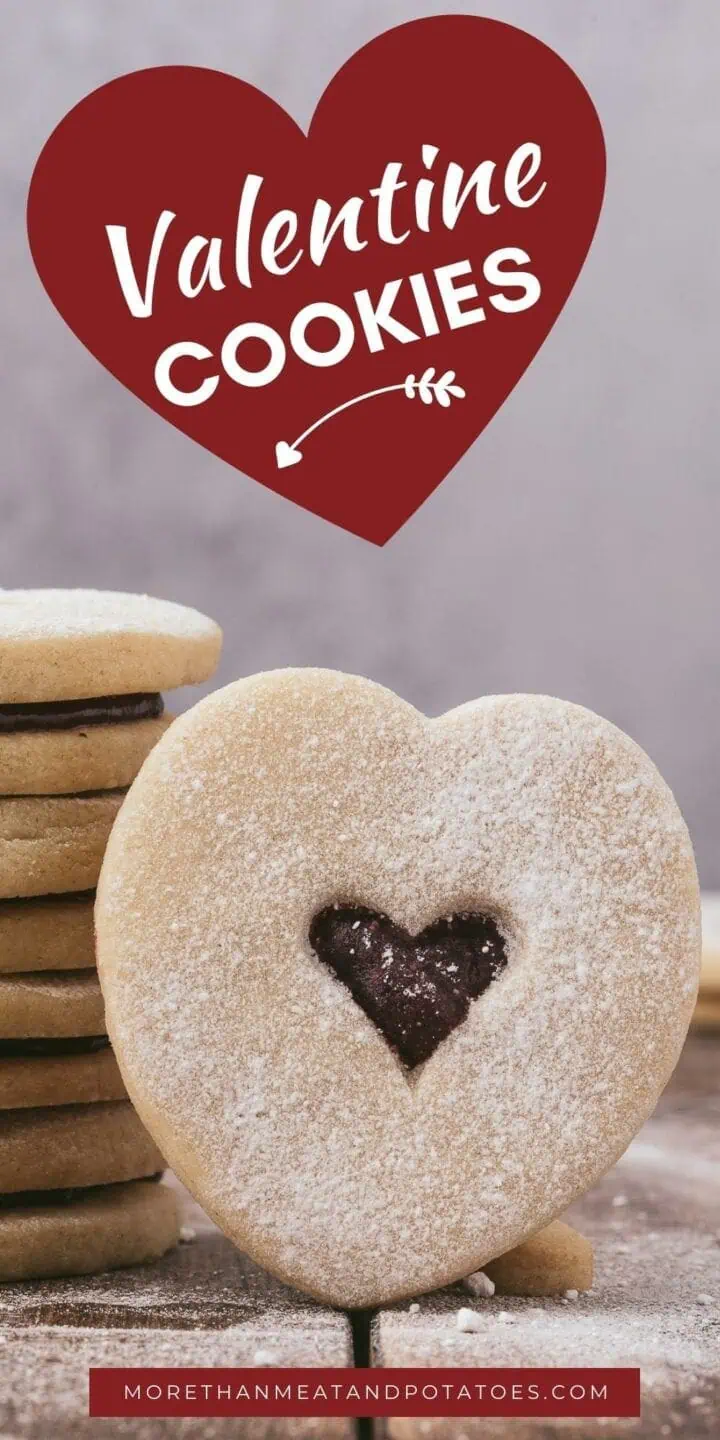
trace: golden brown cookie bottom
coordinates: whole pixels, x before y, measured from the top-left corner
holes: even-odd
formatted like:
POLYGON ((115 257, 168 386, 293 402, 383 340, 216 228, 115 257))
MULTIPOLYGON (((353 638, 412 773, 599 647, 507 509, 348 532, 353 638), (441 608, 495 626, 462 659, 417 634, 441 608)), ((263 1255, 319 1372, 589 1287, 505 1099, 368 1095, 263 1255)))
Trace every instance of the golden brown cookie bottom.
POLYGON ((702 992, 698 998, 693 1016, 692 1023, 695 1028, 710 1030, 720 1030, 720 991, 715 992, 702 992))
POLYGON ((48 1190, 102 1185, 147 1177, 164 1168, 163 1158, 128 1100, 96 1103, 9 1110, 0 1113, 0 1187, 5 1194, 31 1190, 48 1190))
POLYGON ((14 975, 0 975, 0 1039, 92 1036, 105 1034, 104 1004, 97 974, 92 968, 74 971, 26 973, 14 975))
POLYGON ((13 973, 90 968, 95 966, 95 952, 93 914, 95 897, 94 888, 76 893, 0 900, 0 973, 13 973))
POLYGON ((111 790, 83 795, 68 795, 0 797, 0 897, 8 899, 83 891, 96 885, 111 828, 125 796, 125 790, 111 790))
POLYGON ((705 947, 702 956, 700 982, 700 992, 705 993, 706 991, 716 993, 720 998, 720 949, 705 947))
POLYGON ((218 663, 223 633, 214 622, 194 609, 145 595, 82 589, 20 589, 0 591, 0 635, 2 639, 2 666, 0 670, 0 703, 22 705, 87 698, 89 689, 96 696, 160 692, 209 679, 218 663))
POLYGON ((64 729, 19 730, 11 733, 0 733, 0 772, 3 794, 9 796, 51 796, 110 790, 127 787, 131 784, 151 750, 173 721, 171 716, 162 715, 152 718, 64 729))
POLYGON ((96 1051, 76 1054, 0 1056, 0 1109, 22 1109, 117 1101, 128 1098, 116 1060, 110 1046, 106 1045, 96 1051))
POLYGON ((555 1221, 518 1246, 484 1265, 484 1273, 494 1282, 498 1294, 536 1297, 556 1295, 573 1290, 580 1292, 590 1289, 593 1281, 593 1248, 589 1241, 566 1223, 555 1221))
POLYGON ((62 1204, 35 1203, 0 1212, 0 1281, 87 1274, 155 1260, 177 1243, 179 1236, 179 1218, 176 1195, 167 1186, 141 1180, 93 1189, 62 1204))

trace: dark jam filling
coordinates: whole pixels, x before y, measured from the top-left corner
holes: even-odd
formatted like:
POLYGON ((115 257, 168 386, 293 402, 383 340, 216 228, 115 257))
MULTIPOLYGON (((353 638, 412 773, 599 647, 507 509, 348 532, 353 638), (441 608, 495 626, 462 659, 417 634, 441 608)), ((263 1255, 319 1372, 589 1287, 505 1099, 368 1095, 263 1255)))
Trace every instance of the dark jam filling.
POLYGON ((0 733, 12 733, 24 731, 53 731, 141 720, 160 717, 164 710, 163 698, 158 692, 86 699, 55 701, 35 704, 21 703, 0 706, 0 733))
POLYGON ((94 902, 96 893, 94 888, 79 892, 63 892, 37 896, 0 899, 0 919, 2 916, 4 907, 12 907, 14 912, 17 907, 32 909, 57 907, 59 903, 76 902, 80 904, 94 902))
POLYGON ((105 1035, 78 1037, 49 1037, 0 1039, 0 1059, 24 1057, 46 1057, 95 1053, 109 1046, 109 1038, 105 1035))
POLYGON ((507 965, 505 942, 495 922, 487 915, 465 912, 436 920, 415 937, 383 915, 361 906, 329 906, 314 917, 309 932, 310 944, 317 955, 349 989, 353 997, 378 1028, 409 1070, 426 1061, 443 1040, 467 1017, 471 1001, 478 998, 507 965))
MULTIPOLYGON (((59 1189, 22 1191, 0 1195, 0 1210, 11 1210, 31 1206, 62 1206, 110 1192, 115 1187, 111 1184, 86 1187, 64 1188, 59 1189)), ((148 1181, 157 1182, 162 1178, 163 1171, 159 1171, 142 1178, 148 1181)))

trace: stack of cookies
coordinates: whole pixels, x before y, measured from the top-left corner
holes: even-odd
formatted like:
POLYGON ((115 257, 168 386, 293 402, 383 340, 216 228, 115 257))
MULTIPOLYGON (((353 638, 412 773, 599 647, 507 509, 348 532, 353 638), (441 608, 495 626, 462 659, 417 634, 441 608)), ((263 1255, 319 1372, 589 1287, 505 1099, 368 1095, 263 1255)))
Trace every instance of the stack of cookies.
POLYGON ((105 1030, 103 1002, 95 967, 93 920, 94 891, 110 831, 125 794, 146 757, 169 724, 160 691, 206 680, 216 668, 222 637, 217 625, 194 610, 142 596, 86 591, 0 591, 0 1280, 89 1272, 158 1257, 177 1240, 178 1222, 174 1193, 157 1183, 164 1161, 130 1103, 105 1030))

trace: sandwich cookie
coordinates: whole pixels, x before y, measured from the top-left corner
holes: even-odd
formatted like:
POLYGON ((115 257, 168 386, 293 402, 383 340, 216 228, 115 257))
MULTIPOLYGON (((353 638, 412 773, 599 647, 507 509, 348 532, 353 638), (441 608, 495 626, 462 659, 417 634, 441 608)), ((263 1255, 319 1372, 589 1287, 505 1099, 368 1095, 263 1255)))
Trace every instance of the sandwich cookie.
POLYGON ((69 1193, 62 1203, 41 1195, 12 1207, 0 1206, 0 1280, 8 1281, 87 1274, 156 1260, 179 1241, 180 1220, 176 1195, 165 1185, 142 1180, 69 1193))
POLYGON ((545 1228, 615 1163, 652 1110, 677 1061, 693 1009, 701 960, 699 890, 690 838, 672 794, 643 750, 613 725, 580 706, 534 694, 481 698, 432 721, 378 684, 327 670, 286 670, 244 679, 208 697, 177 721, 149 756, 114 826, 99 880, 96 913, 98 960, 109 1034, 131 1099, 181 1180, 239 1247, 282 1280, 342 1308, 369 1307, 426 1291, 473 1273, 545 1228))
POLYGON ((163 698, 158 694, 110 697, 99 701, 63 701, 30 706, 0 706, 0 785, 5 795, 48 795, 124 788, 130 785, 150 750, 172 722, 172 717, 164 713, 163 698))
POLYGON ((90 889, 80 893, 0 901, 0 974, 25 972, 72 970, 95 967, 95 949, 93 916, 95 892, 90 889))
POLYGON ((149 752, 172 721, 165 713, 161 690, 209 679, 217 663, 222 635, 216 624, 195 610, 149 597, 109 591, 0 591, 0 795, 64 795, 124 789, 131 783, 149 752))

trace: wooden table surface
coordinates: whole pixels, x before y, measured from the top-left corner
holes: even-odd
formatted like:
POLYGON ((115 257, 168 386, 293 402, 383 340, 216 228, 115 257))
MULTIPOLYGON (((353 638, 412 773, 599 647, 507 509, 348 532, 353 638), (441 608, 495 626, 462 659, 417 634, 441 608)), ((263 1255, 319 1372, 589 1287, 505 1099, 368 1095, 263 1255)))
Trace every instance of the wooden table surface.
MULTIPOLYGON (((619 1164, 568 1216, 596 1245, 597 1275, 593 1293, 576 1301, 501 1299, 474 1302, 457 1286, 420 1298, 417 1313, 404 1303, 367 1318, 373 1365, 639 1365, 643 1373, 642 1421, 464 1421, 395 1419, 376 1423, 374 1440, 496 1440, 633 1436, 633 1440, 657 1440, 678 1434, 690 1440, 720 1436, 720 1036, 694 1035, 659 1108, 619 1164), (481 1332, 461 1335, 454 1324, 457 1310, 468 1303, 482 1313, 481 1332)), ((84 1440, 88 1436, 150 1440, 189 1436, 204 1440, 240 1435, 256 1440, 289 1436, 347 1437, 355 1435, 355 1422, 344 1420, 204 1420, 90 1421, 86 1415, 89 1365, 352 1365, 353 1335, 348 1317, 288 1290, 235 1251, 188 1199, 188 1216, 196 1237, 156 1264, 92 1278, 0 1286, 0 1440, 84 1440)))

